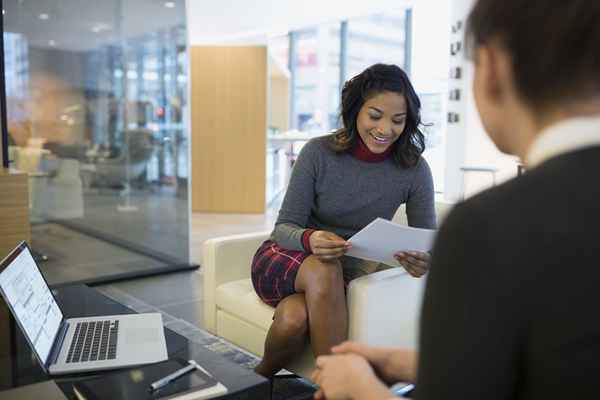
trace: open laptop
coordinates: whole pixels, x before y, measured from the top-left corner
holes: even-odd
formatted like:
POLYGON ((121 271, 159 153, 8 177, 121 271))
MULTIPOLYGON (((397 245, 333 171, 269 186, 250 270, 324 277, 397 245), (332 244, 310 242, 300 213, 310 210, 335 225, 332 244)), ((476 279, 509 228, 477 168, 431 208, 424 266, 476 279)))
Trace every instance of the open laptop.
POLYGON ((22 241, 0 264, 0 293, 5 300, 20 328, 45 371, 51 375, 119 368, 163 361, 168 359, 161 314, 155 313, 118 315, 65 319, 49 287, 32 256, 31 252, 26 243, 22 241))

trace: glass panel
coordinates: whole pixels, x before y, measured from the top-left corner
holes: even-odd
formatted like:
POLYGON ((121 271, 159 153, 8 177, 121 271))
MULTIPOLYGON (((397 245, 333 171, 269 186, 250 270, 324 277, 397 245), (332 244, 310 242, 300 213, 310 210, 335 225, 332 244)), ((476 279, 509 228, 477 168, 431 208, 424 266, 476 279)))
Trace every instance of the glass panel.
POLYGON ((426 149, 423 154, 429 165, 433 176, 434 188, 437 193, 442 193, 445 189, 444 185, 446 136, 442 133, 446 131, 446 122, 443 116, 445 115, 444 106, 445 108, 443 92, 442 90, 429 93, 418 93, 422 104, 421 112, 422 122, 427 125, 422 127, 426 138, 426 149))
POLYGON ((406 13, 403 9, 384 14, 376 14, 348 19, 348 33, 347 52, 348 56, 347 79, 356 75, 372 64, 379 63, 395 64, 403 68, 405 63, 405 35, 406 13))
POLYGON ((7 116, 11 142, 10 151, 14 166, 29 173, 33 249, 48 256, 47 265, 55 264, 58 280, 78 280, 188 262, 188 206, 187 185, 188 133, 183 122, 187 111, 187 66, 185 8, 184 0, 166 2, 149 0, 52 0, 38 1, 4 0, 5 62, 7 89, 7 116), (76 272, 66 270, 66 265, 77 268, 76 272))
POLYGON ((337 127, 337 123, 339 100, 339 73, 340 27, 339 23, 323 24, 322 25, 298 32, 296 50, 297 50, 294 82, 295 82, 295 95, 294 119, 299 130, 319 135, 337 127))

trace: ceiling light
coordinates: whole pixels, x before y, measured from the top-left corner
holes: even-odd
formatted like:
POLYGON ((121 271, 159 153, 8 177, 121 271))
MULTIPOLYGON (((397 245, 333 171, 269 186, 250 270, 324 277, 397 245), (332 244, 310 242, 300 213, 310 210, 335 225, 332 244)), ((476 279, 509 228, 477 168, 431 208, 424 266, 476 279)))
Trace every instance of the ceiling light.
POLYGON ((111 26, 107 24, 103 23, 96 23, 91 29, 92 32, 96 33, 100 33, 106 31, 111 30, 111 26))
POLYGON ((49 39, 48 44, 53 47, 56 46, 56 42, 54 40, 50 40, 49 39))
POLYGON ((6 13, 6 12, 3 8, 2 10, 2 14, 5 15, 6 13))
POLYGON ((49 15, 45 13, 41 13, 43 14, 39 14, 38 18, 42 20, 47 20, 49 19, 49 15))
POLYGON ((175 2, 172 1, 168 1, 164 3, 164 6, 168 8, 174 8, 175 6, 175 2))

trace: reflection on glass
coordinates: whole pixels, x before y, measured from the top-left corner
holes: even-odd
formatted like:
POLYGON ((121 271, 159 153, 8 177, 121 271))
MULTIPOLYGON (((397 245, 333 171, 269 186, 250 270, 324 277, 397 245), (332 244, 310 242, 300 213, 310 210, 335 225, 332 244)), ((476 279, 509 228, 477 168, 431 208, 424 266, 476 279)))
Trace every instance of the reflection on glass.
MULTIPOLYGON (((10 154, 14 166, 29 173, 34 245, 50 253, 57 253, 46 238, 54 234, 60 236, 63 229, 55 225, 81 228, 115 242, 128 243, 162 260, 188 262, 187 156, 188 136, 183 120, 187 105, 187 92, 185 4, 183 0, 175 1, 175 7, 165 7, 163 3, 149 0, 108 0, 98 1, 52 0, 41 2, 5 0, 5 65, 7 86, 8 126, 10 134, 10 154)), ((128 272, 123 260, 110 259, 110 263, 120 265, 120 272, 128 272)), ((131 269, 143 268, 132 263, 131 269)))

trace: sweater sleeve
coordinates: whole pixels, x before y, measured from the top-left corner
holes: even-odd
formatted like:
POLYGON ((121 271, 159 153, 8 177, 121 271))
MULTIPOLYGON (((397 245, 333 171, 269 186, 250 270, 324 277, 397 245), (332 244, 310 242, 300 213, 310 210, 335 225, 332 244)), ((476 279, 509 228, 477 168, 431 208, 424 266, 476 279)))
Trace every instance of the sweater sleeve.
POLYGON ((410 189, 406 207, 408 226, 421 228, 432 229, 436 229, 436 219, 434 203, 434 189, 431 171, 425 159, 421 157, 417 164, 414 178, 410 189))
POLYGON ((520 340, 523 335, 520 309, 524 302, 516 288, 519 280, 510 269, 500 267, 497 261, 502 247, 491 223, 463 205, 457 205, 441 227, 434 246, 430 272, 426 284, 421 315, 417 385, 417 400, 426 400, 458 398, 466 400, 497 400, 513 398, 518 373, 520 340))
POLYGON ((305 234, 307 222, 314 204, 315 198, 315 185, 317 174, 317 166, 318 154, 320 143, 313 140, 307 143, 301 151, 293 167, 288 187, 272 234, 272 238, 280 247, 290 250, 311 251, 304 246, 310 233, 305 234))

